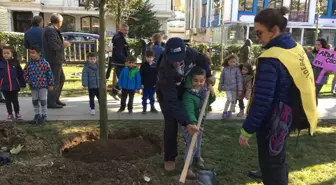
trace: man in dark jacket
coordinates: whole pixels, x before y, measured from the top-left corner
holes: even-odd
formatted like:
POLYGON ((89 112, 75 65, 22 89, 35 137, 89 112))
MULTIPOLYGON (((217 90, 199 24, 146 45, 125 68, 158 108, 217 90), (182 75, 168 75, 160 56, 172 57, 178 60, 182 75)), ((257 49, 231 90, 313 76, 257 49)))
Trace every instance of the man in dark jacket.
POLYGON ((214 80, 211 76, 211 74, 207 59, 204 55, 191 48, 185 46, 185 44, 183 40, 179 38, 170 38, 166 44, 166 47, 157 64, 158 66, 158 80, 156 86, 157 97, 164 117, 165 126, 164 131, 164 149, 165 153, 164 158, 165 162, 164 166, 167 171, 175 171, 175 159, 177 155, 177 141, 178 123, 183 126, 185 126, 190 136, 199 131, 195 125, 190 124, 186 113, 182 106, 182 97, 185 90, 184 87, 184 80, 190 71, 195 66, 199 66, 206 70, 208 81, 213 85, 214 80))
POLYGON ((43 47, 45 59, 49 62, 52 71, 54 75, 55 81, 55 85, 53 90, 48 92, 48 98, 47 100, 48 108, 57 109, 61 108, 66 105, 60 101, 60 97, 63 86, 64 85, 65 77, 63 70, 62 65, 65 61, 64 48, 69 46, 69 42, 63 42, 63 38, 61 34, 59 29, 61 28, 63 21, 63 17, 59 14, 53 14, 50 19, 51 24, 48 25, 43 31, 43 47))
MULTIPOLYGON (((110 76, 110 74, 113 64, 114 66, 114 71, 116 74, 118 79, 120 74, 120 73, 124 67, 125 62, 126 58, 129 54, 129 47, 127 42, 125 38, 128 34, 129 28, 129 26, 125 24, 121 24, 119 30, 119 32, 113 36, 112 40, 113 48, 111 61, 109 63, 106 75, 107 80, 110 76)), ((112 89, 111 96, 113 96, 117 101, 117 95, 119 94, 120 88, 117 84, 112 89)))
POLYGON ((27 50, 33 46, 39 46, 39 48, 42 48, 42 36, 43 28, 42 30, 43 24, 43 18, 40 16, 34 16, 32 19, 32 27, 25 32, 24 37, 24 45, 27 50))

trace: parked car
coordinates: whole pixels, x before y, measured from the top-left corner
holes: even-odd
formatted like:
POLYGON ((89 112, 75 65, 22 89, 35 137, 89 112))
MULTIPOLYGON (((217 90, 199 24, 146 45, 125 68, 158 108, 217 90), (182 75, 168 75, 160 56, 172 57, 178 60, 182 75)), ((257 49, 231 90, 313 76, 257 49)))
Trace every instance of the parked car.
MULTIPOLYGON (((69 41, 70 43, 75 41, 76 42, 94 41, 99 39, 99 35, 95 34, 86 33, 76 32, 62 32, 61 34, 63 37, 65 41, 69 41)), ((88 50, 89 52, 91 47, 91 51, 95 51, 95 45, 93 44, 81 44, 81 49, 84 50, 85 46, 88 53, 88 50)), ((79 46, 79 45, 77 45, 76 49, 78 52, 79 46)), ((72 48, 71 48, 72 50, 74 49, 72 48)), ((73 45, 72 46, 73 48, 73 45)))

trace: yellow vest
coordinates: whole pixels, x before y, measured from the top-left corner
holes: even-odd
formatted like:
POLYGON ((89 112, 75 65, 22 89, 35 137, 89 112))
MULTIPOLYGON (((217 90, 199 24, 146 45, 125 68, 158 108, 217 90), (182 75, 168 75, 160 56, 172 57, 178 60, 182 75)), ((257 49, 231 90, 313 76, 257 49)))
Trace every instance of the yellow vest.
MULTIPOLYGON (((297 44, 297 46, 291 49, 285 49, 278 47, 273 47, 263 52, 259 58, 273 58, 277 59, 286 67, 294 82, 297 88, 299 89, 301 97, 302 105, 310 126, 310 133, 312 136, 317 126, 318 118, 317 108, 316 101, 316 94, 314 76, 312 68, 309 60, 304 50, 301 45, 297 44)), ((253 100, 253 95, 250 99, 249 104, 253 100)))

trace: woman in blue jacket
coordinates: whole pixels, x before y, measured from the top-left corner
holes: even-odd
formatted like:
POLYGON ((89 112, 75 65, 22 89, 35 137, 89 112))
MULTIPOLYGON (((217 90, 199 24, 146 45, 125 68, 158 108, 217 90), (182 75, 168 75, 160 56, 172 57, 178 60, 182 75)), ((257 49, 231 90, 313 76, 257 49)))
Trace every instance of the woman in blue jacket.
POLYGON ((248 107, 248 114, 243 124, 239 141, 240 145, 244 146, 248 146, 249 139, 255 132, 257 137, 259 164, 262 174, 263 183, 266 185, 288 185, 288 168, 286 160, 286 139, 292 127, 297 128, 297 123, 308 124, 313 132, 317 123, 317 115, 315 89, 313 72, 307 56, 302 46, 296 43, 290 34, 285 33, 288 19, 283 16, 289 11, 284 7, 279 10, 278 9, 268 8, 261 11, 256 15, 254 28, 258 41, 264 45, 265 50, 258 59, 256 69, 255 79, 249 106, 248 107))

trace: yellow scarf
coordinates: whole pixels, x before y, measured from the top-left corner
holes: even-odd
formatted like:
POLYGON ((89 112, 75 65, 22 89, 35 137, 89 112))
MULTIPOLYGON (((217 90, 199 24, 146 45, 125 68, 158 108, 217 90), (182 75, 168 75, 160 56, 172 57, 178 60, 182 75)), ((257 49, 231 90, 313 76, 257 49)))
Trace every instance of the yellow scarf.
MULTIPOLYGON (((313 135, 317 125, 318 117, 316 101, 315 86, 314 76, 312 68, 308 58, 304 50, 301 45, 297 44, 297 46, 291 49, 285 49, 278 47, 274 47, 270 48, 262 53, 262 55, 258 58, 275 58, 279 60, 287 69, 293 79, 296 86, 299 89, 301 97, 302 105, 310 126, 310 134, 313 135)), ((251 103, 253 99, 253 91, 248 105, 247 112, 249 109, 251 103)))

